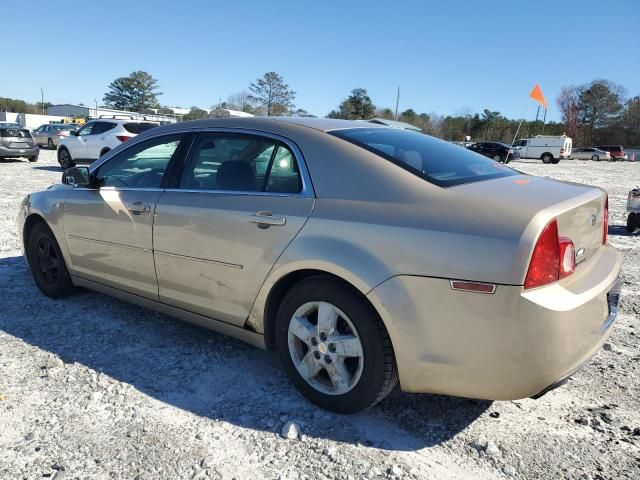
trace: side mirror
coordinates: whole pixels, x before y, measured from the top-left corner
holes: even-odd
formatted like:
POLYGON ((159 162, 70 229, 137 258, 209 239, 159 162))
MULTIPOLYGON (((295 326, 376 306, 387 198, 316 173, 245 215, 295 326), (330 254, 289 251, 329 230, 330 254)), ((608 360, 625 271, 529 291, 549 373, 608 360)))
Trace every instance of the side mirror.
POLYGON ((74 136, 78 136, 78 131, 76 130, 71 130, 70 133, 70 135, 74 136))
POLYGON ((63 173, 62 180, 63 184, 71 185, 74 187, 89 187, 91 184, 91 178, 90 173, 88 167, 73 167, 68 169, 63 173))

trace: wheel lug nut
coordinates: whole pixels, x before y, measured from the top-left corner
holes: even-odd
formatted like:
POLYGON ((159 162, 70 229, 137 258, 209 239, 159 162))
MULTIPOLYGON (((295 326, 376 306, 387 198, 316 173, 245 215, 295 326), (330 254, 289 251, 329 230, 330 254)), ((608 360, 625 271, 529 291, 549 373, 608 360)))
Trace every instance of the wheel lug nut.
POLYGON ((313 346, 317 346, 318 342, 316 338, 314 337, 311 338, 311 343, 313 346))
POLYGON ((336 349, 335 344, 331 343, 328 346, 330 352, 335 353, 336 349))
POLYGON ((321 341, 325 341, 327 339, 327 335, 323 332, 321 332, 319 336, 321 341))
POLYGON ((332 362, 332 358, 328 355, 327 354, 324 358, 324 359, 327 364, 331 364, 332 362))
POLYGON ((321 354, 317 351, 316 350, 313 354, 316 359, 319 360, 321 356, 321 354))

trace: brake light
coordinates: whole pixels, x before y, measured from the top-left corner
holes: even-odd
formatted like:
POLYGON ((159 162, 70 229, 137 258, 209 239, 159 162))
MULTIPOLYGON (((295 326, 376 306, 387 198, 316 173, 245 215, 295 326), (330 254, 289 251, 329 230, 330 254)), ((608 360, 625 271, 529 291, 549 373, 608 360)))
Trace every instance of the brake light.
POLYGON ((538 239, 532 255, 524 285, 525 289, 533 288, 551 283, 558 280, 559 276, 559 265, 560 257, 557 221, 555 219, 547 225, 538 239))
POLYGON ((528 289, 538 287, 552 283, 566 277, 575 271, 575 248, 572 240, 566 237, 558 237, 558 228, 557 221, 555 218, 547 225, 538 239, 534 249, 523 288, 528 289))
POLYGON ((119 141, 124 142, 134 137, 121 135, 120 136, 116 136, 116 137, 119 141))
POLYGON ((564 154, 565 150, 564 148, 560 148, 560 153, 561 155, 564 154))
POLYGON ((606 244, 607 240, 608 232, 608 194, 605 199, 605 202, 603 214, 603 237, 602 241, 603 245, 606 244))

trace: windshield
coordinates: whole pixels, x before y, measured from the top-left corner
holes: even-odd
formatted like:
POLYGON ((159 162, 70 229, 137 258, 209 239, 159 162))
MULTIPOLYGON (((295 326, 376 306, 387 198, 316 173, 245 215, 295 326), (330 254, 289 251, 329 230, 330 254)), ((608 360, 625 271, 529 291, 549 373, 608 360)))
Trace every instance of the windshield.
POLYGON ((77 125, 71 124, 67 124, 63 125, 56 125, 52 126, 57 130, 62 131, 70 130, 68 131, 75 130, 79 127, 77 125))
POLYGON ((351 142, 384 158, 426 180, 439 186, 447 187, 519 174, 510 168, 476 153, 449 143, 424 134, 398 129, 388 128, 356 128, 351 129, 331 131, 330 134, 351 142))

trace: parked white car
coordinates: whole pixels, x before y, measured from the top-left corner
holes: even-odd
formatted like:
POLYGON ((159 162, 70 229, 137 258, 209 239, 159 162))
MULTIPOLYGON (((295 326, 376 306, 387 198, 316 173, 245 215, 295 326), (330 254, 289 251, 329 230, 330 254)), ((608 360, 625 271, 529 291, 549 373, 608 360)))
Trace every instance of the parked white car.
POLYGON ((146 121, 130 119, 98 119, 87 123, 77 131, 72 131, 70 136, 62 138, 58 147, 58 161, 64 169, 72 167, 77 163, 91 163, 115 147, 145 131, 157 126, 157 123, 146 121))
POLYGON ((607 161, 611 160, 611 156, 609 152, 596 148, 590 147, 588 148, 576 148, 572 150, 571 157, 572 159, 585 160, 595 160, 593 161, 607 160, 607 161))
POLYGON ((566 135, 558 136, 547 136, 539 135, 533 138, 517 140, 513 145, 513 149, 518 152, 521 158, 541 159, 545 163, 558 163, 561 159, 570 158, 572 150, 572 139, 566 135))

